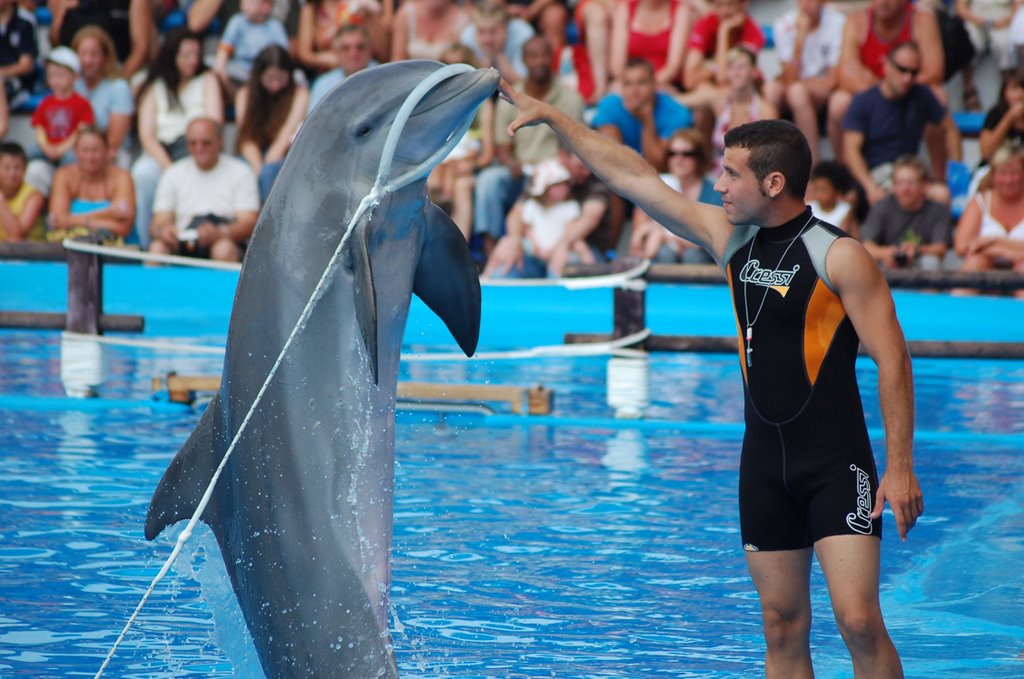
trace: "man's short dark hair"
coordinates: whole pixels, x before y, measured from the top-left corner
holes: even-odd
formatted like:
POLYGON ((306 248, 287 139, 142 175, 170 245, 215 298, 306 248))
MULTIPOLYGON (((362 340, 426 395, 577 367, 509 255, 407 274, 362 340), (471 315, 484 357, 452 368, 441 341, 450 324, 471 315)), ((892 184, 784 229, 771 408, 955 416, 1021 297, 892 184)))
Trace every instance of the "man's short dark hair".
POLYGON ((23 147, 18 143, 9 141, 0 142, 0 157, 5 156, 10 156, 20 158, 23 163, 27 163, 27 156, 23 147))
POLYGON ((629 58, 625 66, 626 69, 642 68, 646 70, 651 77, 653 78, 655 74, 655 69, 649 60, 643 57, 637 56, 629 58))
POLYGON ((751 122, 730 129, 725 136, 725 148, 743 148, 749 151, 748 165, 760 183, 771 172, 780 172, 785 178, 785 190, 789 195, 802 199, 805 194, 811 167, 811 152, 807 141, 802 132, 793 123, 783 120, 771 119, 751 122))

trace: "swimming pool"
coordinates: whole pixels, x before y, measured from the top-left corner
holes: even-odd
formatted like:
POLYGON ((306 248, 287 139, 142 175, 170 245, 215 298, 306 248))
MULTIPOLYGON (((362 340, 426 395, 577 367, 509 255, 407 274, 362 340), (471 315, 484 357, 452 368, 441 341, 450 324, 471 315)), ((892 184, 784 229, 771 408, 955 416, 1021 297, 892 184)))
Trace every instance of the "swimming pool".
MULTIPOLYGON (((616 421, 604 400, 607 357, 404 364, 403 379, 549 385, 557 394, 552 417, 401 412, 398 425, 393 589, 396 653, 404 677, 532 677, 749 676, 763 672, 759 612, 739 548, 735 500, 737 454, 741 431, 740 387, 735 355, 657 355, 651 358, 651 405, 643 422, 616 421)), ((149 400, 149 378, 173 369, 186 374, 217 374, 219 358, 128 348, 108 348, 108 376, 99 400, 70 401, 61 396, 58 335, 4 330, 0 342, 0 674, 18 676, 92 675, 171 548, 167 538, 147 544, 141 534, 144 513, 156 481, 198 418, 191 408, 149 400)), ((1024 549, 1024 362, 916 360, 918 411, 917 460, 927 511, 907 543, 896 541, 890 516, 883 546, 882 598, 886 619, 910 677, 1018 677, 1024 675, 1021 560, 1024 549)), ((240 620, 213 620, 226 584, 214 576, 204 591, 183 565, 161 584, 115 658, 107 676, 228 676, 251 671, 237 643, 240 620)), ((853 674, 830 614, 821 576, 816 571, 812 641, 818 675, 833 678, 853 674)), ((880 441, 880 420, 870 362, 859 369, 873 439, 880 441)), ((147 335, 171 337, 185 332, 164 307, 153 302, 147 335)), ((600 331, 608 316, 586 307, 572 317, 575 331, 600 331)), ((407 336, 417 349, 435 344, 432 328, 414 321, 407 336)), ((196 333, 201 341, 223 341, 221 319, 213 318, 196 333)), ((546 293, 534 292, 528 306, 544 309, 546 293)), ((551 327, 536 330, 542 344, 551 327)))

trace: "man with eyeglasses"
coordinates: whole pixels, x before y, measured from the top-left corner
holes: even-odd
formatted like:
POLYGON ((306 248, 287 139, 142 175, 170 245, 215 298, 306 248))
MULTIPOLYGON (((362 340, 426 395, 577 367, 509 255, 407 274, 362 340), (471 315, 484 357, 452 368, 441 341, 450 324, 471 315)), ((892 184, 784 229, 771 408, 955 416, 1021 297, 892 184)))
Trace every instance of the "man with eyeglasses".
POLYGON ((326 72, 317 77, 311 87, 308 111, 312 110, 325 94, 353 74, 378 63, 372 57, 372 45, 368 30, 361 24, 349 24, 341 27, 331 44, 338 53, 340 65, 336 68, 326 72))
MULTIPOLYGON (((867 7, 849 14, 844 26, 837 71, 837 87, 829 97, 827 108, 828 137, 832 143, 836 159, 846 163, 842 124, 853 97, 884 80, 889 56, 897 45, 912 39, 917 45, 921 56, 919 71, 913 78, 916 83, 929 86, 940 102, 945 106, 948 98, 942 86, 945 66, 943 44, 935 11, 922 3, 913 3, 909 0, 870 0, 867 7)), ((929 152, 932 157, 932 172, 937 180, 945 177, 946 152, 943 126, 956 130, 948 115, 942 126, 930 126, 926 133, 929 152)), ((959 145, 955 154, 948 158, 959 159, 959 145)))
MULTIPOLYGON (((946 117, 945 107, 938 101, 930 87, 915 81, 922 69, 922 52, 914 41, 907 41, 895 47, 884 62, 884 78, 876 85, 854 96, 843 122, 843 154, 850 171, 866 191, 869 202, 873 204, 887 196, 891 192, 893 160, 901 156, 918 154, 927 124, 941 125, 946 117)), ((929 187, 928 193, 931 200, 949 205, 949 188, 937 183, 929 187)), ((945 128, 953 130, 946 140, 946 151, 952 155, 959 143, 955 129, 945 128)))
POLYGON ((171 255, 180 255, 223 261, 241 261, 244 246, 255 227, 260 206, 256 178, 247 163, 235 157, 222 154, 223 136, 220 124, 210 118, 196 118, 189 125, 185 134, 189 156, 173 163, 161 176, 154 199, 150 252, 171 255))

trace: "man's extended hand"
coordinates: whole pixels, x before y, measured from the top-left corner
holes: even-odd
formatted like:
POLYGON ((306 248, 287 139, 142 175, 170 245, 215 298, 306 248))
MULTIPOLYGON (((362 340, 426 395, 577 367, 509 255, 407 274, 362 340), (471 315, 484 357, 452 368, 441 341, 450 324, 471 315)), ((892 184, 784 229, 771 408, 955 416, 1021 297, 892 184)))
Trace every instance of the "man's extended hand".
POLYGON ((539 124, 547 120, 547 113, 550 106, 515 89, 502 78, 499 82, 499 95, 516 108, 517 116, 507 128, 508 137, 512 137, 518 129, 539 124))

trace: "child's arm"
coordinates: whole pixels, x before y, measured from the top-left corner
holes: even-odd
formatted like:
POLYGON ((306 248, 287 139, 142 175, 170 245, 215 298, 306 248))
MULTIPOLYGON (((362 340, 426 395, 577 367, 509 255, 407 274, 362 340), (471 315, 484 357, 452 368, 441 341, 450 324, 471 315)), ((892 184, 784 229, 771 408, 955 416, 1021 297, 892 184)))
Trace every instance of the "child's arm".
POLYGON ((45 128, 40 125, 33 126, 36 143, 40 150, 46 158, 52 161, 57 161, 62 156, 57 151, 56 146, 49 141, 45 128))
POLYGON ((0 231, 6 232, 6 239, 10 242, 20 242, 29 234, 43 210, 45 199, 37 190, 25 202, 20 215, 14 214, 4 200, 0 200, 0 231))
POLYGON ((227 80, 227 66, 229 59, 233 52, 234 46, 221 40, 218 45, 213 70, 222 80, 227 80))
POLYGON ((54 160, 59 160, 64 157, 64 155, 73 149, 79 128, 81 127, 81 123, 75 127, 75 128, 67 138, 53 145, 53 150, 55 154, 54 160))

